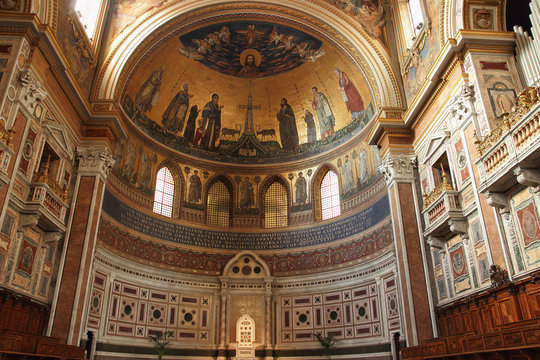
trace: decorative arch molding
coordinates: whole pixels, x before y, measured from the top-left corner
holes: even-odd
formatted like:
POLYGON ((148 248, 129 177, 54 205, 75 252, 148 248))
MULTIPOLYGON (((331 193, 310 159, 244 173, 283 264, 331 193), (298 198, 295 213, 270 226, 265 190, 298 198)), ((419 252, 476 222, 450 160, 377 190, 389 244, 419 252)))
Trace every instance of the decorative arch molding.
POLYGON ((221 174, 217 174, 209 178, 209 179, 206 183, 204 190, 203 197, 204 195, 205 199, 208 194, 208 191, 212 185, 218 181, 219 181, 223 182, 229 191, 231 196, 231 200, 233 199, 236 194, 235 193, 234 188, 233 181, 229 176, 221 174))
POLYGON ((41 23, 49 25, 54 32, 57 28, 58 18, 58 1, 48 0, 44 0, 42 1, 32 2, 28 1, 26 5, 28 7, 32 3, 33 8, 28 10, 36 13, 41 22, 41 23))
POLYGON ((325 176, 329 171, 333 171, 337 176, 341 185, 342 180, 340 171, 332 164, 326 163, 320 166, 316 171, 313 177, 311 189, 311 193, 313 201, 313 215, 316 222, 322 220, 322 213, 321 194, 321 190, 320 192, 322 182, 325 176))
POLYGON ((453 39, 460 30, 464 29, 463 14, 465 7, 465 0, 442 0, 441 3, 441 10, 442 8, 440 23, 440 30, 441 43, 443 44, 450 39, 453 39))
POLYGON ((270 3, 265 0, 249 2, 238 2, 202 0, 195 2, 166 2, 160 7, 142 17, 123 31, 111 45, 111 49, 99 74, 93 96, 94 100, 110 100, 119 99, 122 91, 139 61, 149 54, 154 47, 188 26, 219 16, 232 16, 236 14, 245 17, 252 13, 255 17, 264 14, 295 22, 311 30, 331 42, 352 60, 367 81, 377 107, 400 107, 404 105, 397 76, 394 72, 387 51, 364 31, 359 22, 326 1, 320 0, 313 1, 301 0, 278 0, 270 3), (187 21, 187 13, 190 21, 187 21))
POLYGON ((269 267, 265 261, 255 253, 249 250, 245 250, 238 253, 233 258, 228 261, 223 270, 223 276, 235 276, 232 270, 236 264, 244 258, 250 259, 254 262, 255 266, 259 266, 262 270, 258 277, 266 278, 271 276, 271 272, 269 267))

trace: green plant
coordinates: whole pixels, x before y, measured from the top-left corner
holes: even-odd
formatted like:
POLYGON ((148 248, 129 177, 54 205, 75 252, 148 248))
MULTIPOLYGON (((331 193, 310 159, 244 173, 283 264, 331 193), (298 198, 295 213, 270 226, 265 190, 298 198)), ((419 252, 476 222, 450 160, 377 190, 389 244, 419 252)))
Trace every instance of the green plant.
POLYGON ((323 355, 329 359, 330 359, 334 349, 337 342, 337 340, 333 337, 335 336, 330 335, 323 337, 321 333, 314 333, 316 334, 312 334, 312 335, 319 343, 323 349, 323 355))
POLYGON ((167 331, 165 332, 161 332, 156 335, 149 335, 148 337, 154 348, 158 354, 158 359, 161 360, 165 352, 166 348, 166 346, 171 342, 166 340, 169 339, 173 337, 174 333, 171 331, 167 331))

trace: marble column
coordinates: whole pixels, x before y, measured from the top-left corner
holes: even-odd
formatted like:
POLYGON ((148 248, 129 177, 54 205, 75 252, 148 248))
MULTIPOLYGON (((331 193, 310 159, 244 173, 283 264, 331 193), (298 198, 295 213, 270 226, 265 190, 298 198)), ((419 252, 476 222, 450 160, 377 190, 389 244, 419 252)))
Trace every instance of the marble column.
POLYGON ((273 348, 272 338, 271 334, 272 328, 272 296, 273 298, 272 290, 272 286, 273 278, 265 278, 265 336, 264 340, 265 356, 264 358, 269 360, 273 358, 272 354, 273 348))
POLYGON ((85 327, 84 321, 88 297, 91 292, 91 271, 106 180, 112 168, 114 161, 107 146, 81 148, 77 149, 78 171, 64 248, 58 283, 53 301, 47 334, 68 344, 78 345, 85 327))
POLYGON ((430 277, 426 259, 424 255, 424 245, 421 230, 421 217, 419 205, 420 194, 417 193, 416 172, 416 157, 412 155, 395 155, 390 151, 379 168, 385 178, 387 183, 393 226, 398 267, 398 271, 402 302, 404 327, 403 331, 408 346, 414 346, 436 335, 435 316, 433 312, 433 300, 431 294, 431 289, 428 283, 430 277))
POLYGON ((228 290, 228 278, 226 277, 220 276, 221 287, 220 298, 221 302, 220 307, 220 315, 219 336, 218 355, 217 360, 223 360, 227 359, 227 353, 226 355, 227 347, 227 322, 228 300, 229 295, 228 290))

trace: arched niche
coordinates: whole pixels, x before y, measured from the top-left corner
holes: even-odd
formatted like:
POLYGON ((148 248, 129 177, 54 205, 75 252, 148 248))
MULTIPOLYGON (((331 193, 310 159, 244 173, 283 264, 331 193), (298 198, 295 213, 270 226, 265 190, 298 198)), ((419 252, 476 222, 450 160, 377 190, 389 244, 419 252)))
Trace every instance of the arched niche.
POLYGON ((223 276, 231 279, 254 280, 260 280, 271 276, 270 270, 267 264, 258 255, 251 251, 242 251, 231 259, 224 268, 223 272, 223 276))

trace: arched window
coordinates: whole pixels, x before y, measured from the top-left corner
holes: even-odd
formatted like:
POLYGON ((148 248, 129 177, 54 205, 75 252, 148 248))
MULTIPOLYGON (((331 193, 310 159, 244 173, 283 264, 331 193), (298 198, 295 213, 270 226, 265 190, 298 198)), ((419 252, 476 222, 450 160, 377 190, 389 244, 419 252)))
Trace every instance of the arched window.
POLYGON ((265 228, 283 227, 288 225, 288 208, 287 204, 288 200, 287 196, 287 192, 284 186, 275 180, 268 188, 265 194, 265 204, 264 202, 265 210, 265 228))
POLYGON ((212 185, 208 191, 206 221, 207 225, 215 226, 228 227, 230 223, 230 209, 231 197, 228 187, 221 181, 217 181, 212 185))
POLYGON ((321 191, 321 202, 322 220, 329 219, 341 215, 340 205, 339 188, 339 183, 338 176, 332 171, 328 171, 324 177, 322 181, 320 189, 321 191))
POLYGON ((157 173, 155 190, 153 212, 166 216, 171 217, 172 213, 174 194, 174 188, 175 186, 173 177, 170 171, 167 167, 163 167, 157 173))

